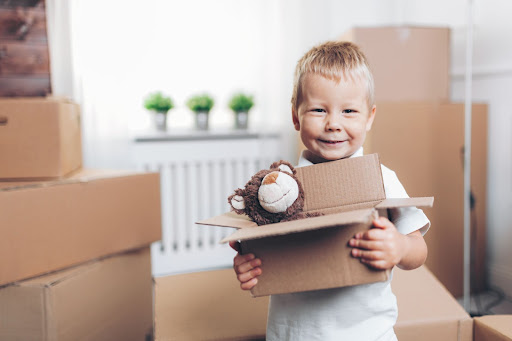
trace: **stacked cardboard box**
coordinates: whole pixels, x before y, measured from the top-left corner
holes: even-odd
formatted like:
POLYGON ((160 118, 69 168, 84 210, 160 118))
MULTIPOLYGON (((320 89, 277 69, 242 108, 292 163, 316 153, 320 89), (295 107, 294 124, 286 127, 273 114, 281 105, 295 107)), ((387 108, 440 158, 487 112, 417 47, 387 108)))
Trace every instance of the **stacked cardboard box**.
MULTIPOLYGON (((436 206, 425 211, 432 222, 432 228, 425 237, 429 248, 429 256, 426 264, 454 296, 462 296, 463 260, 463 184, 464 106, 459 103, 450 103, 450 32, 448 28, 423 27, 398 27, 354 28, 340 38, 358 43, 367 56, 375 78, 377 113, 374 124, 365 144, 365 153, 379 153, 382 163, 394 170, 411 196, 427 193, 436 197, 436 206)), ((485 288, 486 199, 487 108, 484 104, 473 105, 472 154, 472 174, 471 185, 473 202, 471 215, 472 223, 472 287, 475 292, 485 288)))
POLYGON ((487 315, 489 316, 476 317, 474 320, 474 341, 512 341, 512 315, 487 315))
POLYGON ((450 79, 449 75, 450 67, 450 30, 446 28, 398 26, 394 27, 356 27, 344 33, 339 39, 355 42, 362 49, 368 59, 375 81, 375 93, 377 102, 422 101, 448 101, 450 97, 450 79))
POLYGON ((32 98, 0 98, 0 165, 0 179, 4 180, 9 179, 57 179, 79 169, 82 164, 80 110, 79 105, 68 100, 55 98, 32 98))
POLYGON ((114 340, 144 339, 152 329, 152 290, 151 267, 148 246, 161 237, 159 175, 154 173, 140 173, 117 171, 82 169, 79 106, 66 100, 46 98, 18 98, 14 99, 0 99, 0 171, 0 318, 0 339, 16 339, 75 340, 79 338, 114 340))
MULTIPOLYGON (((367 142, 368 150, 378 150, 383 163, 396 171, 409 195, 427 192, 436 196, 436 206, 425 210, 432 224, 432 228, 425 236, 429 249, 427 264, 454 296, 462 296, 463 260, 463 158, 464 136, 464 105, 452 103, 410 102, 408 103, 383 103, 379 105, 379 112, 371 137, 367 142), (413 141, 410 145, 402 141, 413 141), (390 129, 393 133, 390 139, 390 129)), ((472 112, 472 161, 471 180, 472 204, 471 217, 472 231, 471 235, 473 292, 485 289, 486 192, 487 107, 482 104, 474 104, 472 112)))
POLYGON ((109 257, 35 278, 20 281, 0 289, 0 340, 145 340, 146 335, 152 335, 152 289, 149 247, 137 250, 109 257))
MULTIPOLYGON (((251 298, 248 294, 242 291, 232 269, 227 269, 155 278, 155 339, 159 341, 168 340, 264 340, 265 336, 268 304, 268 297, 251 298)), ((428 269, 423 267, 412 271, 394 270, 392 286, 398 301, 399 315, 395 330, 398 340, 420 341, 425 340, 468 341, 472 340, 472 319, 428 269)))

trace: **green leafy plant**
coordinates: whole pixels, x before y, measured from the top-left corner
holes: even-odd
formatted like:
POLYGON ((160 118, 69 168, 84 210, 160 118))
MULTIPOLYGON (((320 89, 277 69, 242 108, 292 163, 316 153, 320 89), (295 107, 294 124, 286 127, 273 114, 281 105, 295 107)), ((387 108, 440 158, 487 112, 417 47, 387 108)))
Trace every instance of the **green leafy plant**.
POLYGON ((166 113, 174 107, 174 103, 170 97, 162 94, 162 92, 155 92, 150 94, 145 98, 144 103, 144 107, 149 110, 151 110, 162 113, 166 113))
POLYGON ((244 112, 248 112, 253 106, 254 105, 253 96, 247 95, 242 93, 238 93, 238 94, 233 95, 229 103, 229 105, 230 109, 234 111, 235 113, 244 112))
POLYGON ((187 101, 187 105, 190 109, 191 110, 197 113, 198 112, 209 112, 212 108, 214 105, 214 101, 212 97, 211 97, 207 94, 203 94, 201 95, 197 95, 193 96, 187 101))

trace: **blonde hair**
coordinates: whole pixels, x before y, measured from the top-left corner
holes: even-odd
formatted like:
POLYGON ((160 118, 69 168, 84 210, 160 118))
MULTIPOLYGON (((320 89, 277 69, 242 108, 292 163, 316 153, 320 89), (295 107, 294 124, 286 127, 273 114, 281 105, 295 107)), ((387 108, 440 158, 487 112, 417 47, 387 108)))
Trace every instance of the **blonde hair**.
POLYGON ((317 74, 340 83, 342 78, 355 80, 359 79, 366 80, 368 109, 371 109, 374 103, 374 80, 367 60, 365 56, 358 46, 350 42, 334 41, 329 41, 314 47, 307 52, 298 62, 295 70, 293 92, 291 101, 293 110, 296 110, 299 104, 301 92, 303 76, 309 73, 317 74))

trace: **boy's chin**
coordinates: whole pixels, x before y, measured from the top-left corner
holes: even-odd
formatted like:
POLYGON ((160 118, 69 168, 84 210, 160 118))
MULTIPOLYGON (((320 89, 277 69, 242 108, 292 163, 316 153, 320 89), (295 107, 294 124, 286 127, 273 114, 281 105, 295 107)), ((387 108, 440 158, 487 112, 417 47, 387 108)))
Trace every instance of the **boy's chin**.
POLYGON ((342 159, 350 157, 354 153, 323 153, 319 154, 311 151, 309 150, 305 150, 305 155, 307 159, 314 163, 319 163, 333 161, 342 159))

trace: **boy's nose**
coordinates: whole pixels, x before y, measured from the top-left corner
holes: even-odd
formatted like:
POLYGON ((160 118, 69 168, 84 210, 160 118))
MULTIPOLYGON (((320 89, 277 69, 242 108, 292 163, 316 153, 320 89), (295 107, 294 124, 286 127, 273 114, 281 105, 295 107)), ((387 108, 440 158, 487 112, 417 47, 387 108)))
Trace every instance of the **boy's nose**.
POLYGON ((329 131, 340 131, 342 130, 342 126, 339 118, 333 117, 335 115, 328 117, 325 128, 329 131))

